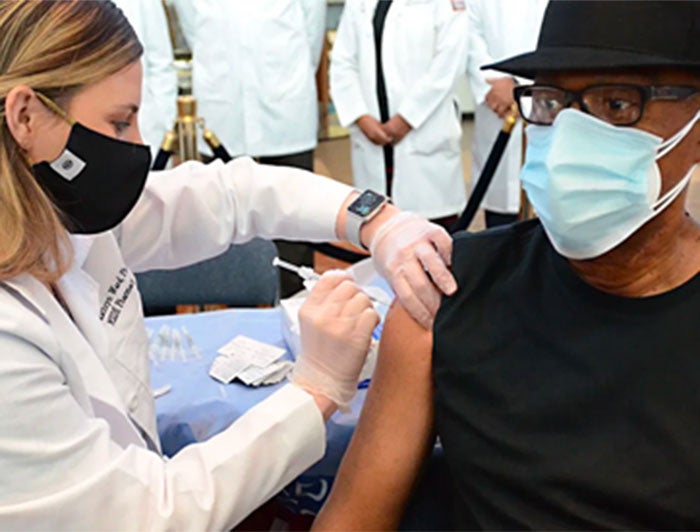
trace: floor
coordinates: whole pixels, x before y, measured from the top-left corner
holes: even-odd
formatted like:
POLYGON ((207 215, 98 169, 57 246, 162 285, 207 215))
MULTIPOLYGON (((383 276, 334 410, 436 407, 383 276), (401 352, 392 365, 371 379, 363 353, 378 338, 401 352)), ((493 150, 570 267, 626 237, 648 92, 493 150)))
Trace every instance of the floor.
MULTIPOLYGON (((320 143, 316 151, 315 168, 316 172, 339 180, 348 184, 352 184, 352 176, 350 158, 350 145, 348 137, 325 140, 320 143)), ((473 120, 465 119, 463 123, 463 130, 462 147, 465 182, 470 191, 470 167, 471 159, 469 148, 473 132, 473 120)), ((688 210, 696 219, 700 219, 700 168, 697 168, 693 177, 688 198, 688 210)), ((479 212, 469 230, 476 231, 484 229, 483 213, 479 212)))

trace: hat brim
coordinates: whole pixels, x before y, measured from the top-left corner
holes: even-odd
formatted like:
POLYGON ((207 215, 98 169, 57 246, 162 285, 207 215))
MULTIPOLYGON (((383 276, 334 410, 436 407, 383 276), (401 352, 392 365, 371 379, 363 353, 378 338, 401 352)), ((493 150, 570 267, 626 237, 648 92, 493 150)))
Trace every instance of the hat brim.
POLYGON ((603 70, 636 68, 671 67, 695 69, 700 69, 700 64, 696 61, 681 61, 664 57, 621 50, 601 49, 585 47, 564 47, 550 48, 546 47, 501 61, 483 66, 482 70, 493 69, 517 76, 534 79, 536 75, 542 72, 584 70, 603 70))

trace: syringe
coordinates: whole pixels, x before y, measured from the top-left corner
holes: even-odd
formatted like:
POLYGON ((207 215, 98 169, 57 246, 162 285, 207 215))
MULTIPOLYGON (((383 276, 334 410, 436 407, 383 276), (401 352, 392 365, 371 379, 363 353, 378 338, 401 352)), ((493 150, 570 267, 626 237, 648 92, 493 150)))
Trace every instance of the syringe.
MULTIPOLYGON (((320 278, 320 274, 314 271, 313 268, 306 266, 298 266, 281 259, 278 257, 274 257, 272 262, 273 266, 276 266, 294 273, 304 280, 305 287, 309 290, 313 287, 313 283, 320 278), (307 281, 309 284, 307 287, 307 281)), ((362 286, 362 291, 369 297, 371 301, 387 306, 391 305, 391 298, 382 290, 372 286, 362 286)))
POLYGON ((296 274, 305 281, 314 281, 319 279, 321 276, 310 267, 306 266, 298 266, 281 259, 278 257, 274 257, 272 262, 273 266, 282 268, 296 274))

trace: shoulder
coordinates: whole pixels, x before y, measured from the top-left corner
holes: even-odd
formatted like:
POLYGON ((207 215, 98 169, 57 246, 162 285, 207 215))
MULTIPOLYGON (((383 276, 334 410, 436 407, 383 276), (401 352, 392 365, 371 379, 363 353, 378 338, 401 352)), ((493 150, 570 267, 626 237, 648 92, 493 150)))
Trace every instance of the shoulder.
POLYGON ((544 234, 539 220, 533 219, 507 226, 499 227, 475 233, 462 232, 457 234, 454 239, 452 262, 456 275, 474 274, 480 270, 491 269, 494 264, 502 264, 503 259, 516 260, 529 250, 531 246, 541 243, 544 234))
POLYGON ((462 309, 466 303, 477 304, 481 301, 489 301, 510 293, 515 285, 520 286, 525 279, 539 268, 539 263, 546 254, 549 244, 542 228, 538 220, 530 220, 513 225, 501 227, 476 233, 459 233, 454 240, 452 260, 452 272, 459 287, 457 293, 452 296, 444 298, 440 313, 446 308, 462 309))

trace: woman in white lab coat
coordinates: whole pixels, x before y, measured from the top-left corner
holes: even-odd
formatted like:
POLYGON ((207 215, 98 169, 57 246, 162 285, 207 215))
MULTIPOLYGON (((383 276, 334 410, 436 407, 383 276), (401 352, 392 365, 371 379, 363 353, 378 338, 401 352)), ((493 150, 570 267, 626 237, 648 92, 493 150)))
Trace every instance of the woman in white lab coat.
MULTIPOLYGON (((475 127, 472 144, 472 187, 476 184, 503 123, 514 101, 512 91, 515 85, 524 82, 496 71, 481 71, 481 66, 535 49, 541 23, 548 0, 468 0, 469 34, 468 72, 471 90, 475 100, 475 127)), ((486 213, 487 227, 515 221, 520 208, 520 190, 519 175, 522 162, 522 124, 518 124, 512 133, 507 147, 482 203, 486 213)))
POLYGON ((393 0, 385 19, 380 53, 389 114, 382 118, 378 98, 378 72, 376 59, 374 21, 377 9, 384 0, 348 0, 345 5, 333 50, 331 66, 331 91, 341 124, 351 130, 353 175, 356 186, 384 190, 386 178, 384 145, 394 143, 393 179, 390 194, 396 206, 432 219, 458 214, 466 204, 460 148, 461 118, 455 97, 455 83, 464 72, 467 49, 467 22, 464 2, 456 0, 393 0))
MULTIPOLYGON (((168 461, 161 456, 148 374, 147 345, 140 299, 132 271, 185 265, 224 252, 232 242, 243 242, 255 236, 300 236, 320 240, 345 236, 344 219, 349 189, 300 170, 265 168, 245 158, 227 165, 189 163, 174 170, 148 176, 150 153, 140 142, 136 120, 142 80, 141 47, 131 27, 113 3, 67 0, 60 2, 0 2, 0 222, 0 460, 0 528, 30 530, 180 530, 229 529, 324 454, 324 418, 351 398, 376 318, 367 299, 344 275, 321 279, 302 315, 302 353, 290 383, 211 440, 187 447, 168 461)), ((378 240, 379 268, 389 272, 394 284, 425 284, 426 279, 397 273, 396 260, 424 254, 426 247, 444 246, 443 235, 417 219, 407 220, 388 206, 359 230, 362 241, 378 240), (412 243, 396 249, 397 239, 412 243)), ((444 267, 436 251, 424 266, 444 267)))

